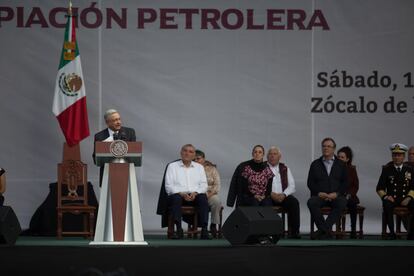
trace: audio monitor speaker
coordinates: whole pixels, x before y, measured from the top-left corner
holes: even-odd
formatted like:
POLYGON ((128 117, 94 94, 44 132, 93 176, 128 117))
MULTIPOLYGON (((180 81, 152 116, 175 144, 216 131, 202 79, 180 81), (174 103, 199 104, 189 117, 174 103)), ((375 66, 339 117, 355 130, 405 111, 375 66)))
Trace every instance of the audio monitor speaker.
POLYGON ((21 232, 21 228, 18 219, 13 210, 10 206, 0 206, 0 244, 2 244, 13 245, 16 241, 18 237, 21 232))
POLYGON ((225 222, 222 228, 224 237, 233 245, 248 244, 252 244, 259 243, 261 237, 272 237, 274 243, 277 242, 283 230, 283 225, 281 217, 274 211, 272 207, 237 207, 230 215, 225 222))

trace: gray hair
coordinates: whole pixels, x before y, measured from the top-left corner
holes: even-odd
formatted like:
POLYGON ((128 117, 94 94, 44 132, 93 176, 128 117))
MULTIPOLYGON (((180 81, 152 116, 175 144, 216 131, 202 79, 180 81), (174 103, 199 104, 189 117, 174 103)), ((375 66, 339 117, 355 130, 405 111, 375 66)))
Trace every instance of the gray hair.
POLYGON ((191 144, 186 144, 181 147, 181 151, 183 151, 185 148, 190 147, 194 149, 194 152, 196 150, 195 146, 191 144))
POLYGON ((113 109, 108 109, 104 114, 104 118, 106 122, 107 120, 111 115, 115 113, 119 113, 117 110, 113 109))
POLYGON ((279 155, 280 153, 281 155, 281 152, 279 148, 275 146, 271 146, 268 150, 268 154, 273 150, 277 151, 279 155))

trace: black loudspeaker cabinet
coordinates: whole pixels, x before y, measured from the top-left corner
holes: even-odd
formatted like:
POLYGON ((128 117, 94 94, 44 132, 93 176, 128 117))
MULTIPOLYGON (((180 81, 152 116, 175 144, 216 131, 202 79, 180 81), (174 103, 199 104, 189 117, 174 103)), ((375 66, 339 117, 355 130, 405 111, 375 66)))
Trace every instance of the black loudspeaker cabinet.
POLYGON ((15 244, 16 241, 18 237, 21 232, 21 228, 18 219, 13 210, 10 206, 0 206, 0 245, 11 245, 15 244))
POLYGON ((237 207, 230 215, 225 222, 222 228, 224 237, 233 245, 250 244, 259 243, 259 237, 272 236, 275 244, 282 234, 283 226, 281 217, 274 211, 272 207, 237 207))

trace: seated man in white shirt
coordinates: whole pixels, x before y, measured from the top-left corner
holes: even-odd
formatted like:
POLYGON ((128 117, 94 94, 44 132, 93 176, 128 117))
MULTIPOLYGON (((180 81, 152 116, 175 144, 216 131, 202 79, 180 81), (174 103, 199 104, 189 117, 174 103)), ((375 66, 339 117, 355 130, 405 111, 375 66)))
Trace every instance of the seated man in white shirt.
POLYGON ((273 146, 268 150, 267 158, 267 162, 274 175, 273 179, 271 196, 274 206, 281 206, 287 210, 288 216, 288 220, 290 231, 288 234, 288 238, 295 239, 299 239, 300 237, 299 233, 300 223, 300 214, 299 201, 292 195, 295 191, 295 182, 290 170, 285 164, 279 162, 281 158, 281 153, 277 147, 273 146))
POLYGON ((198 215, 198 225, 202 227, 200 239, 209 239, 208 229, 207 231, 209 206, 206 194, 208 186, 205 171, 203 166, 197 163, 192 161, 195 157, 195 146, 188 144, 181 147, 181 160, 173 162, 168 165, 165 177, 165 189, 168 196, 168 201, 169 209, 173 217, 176 227, 176 231, 172 238, 177 239, 183 238, 183 232, 181 224, 182 220, 182 214, 181 209, 182 205, 189 205, 197 207, 198 215))

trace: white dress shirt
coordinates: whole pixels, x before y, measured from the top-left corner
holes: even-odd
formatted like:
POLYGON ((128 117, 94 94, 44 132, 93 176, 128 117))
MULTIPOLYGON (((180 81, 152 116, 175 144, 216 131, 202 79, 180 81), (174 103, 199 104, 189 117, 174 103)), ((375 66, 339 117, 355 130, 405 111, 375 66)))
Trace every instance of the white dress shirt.
POLYGON ((334 155, 331 159, 327 159, 323 158, 323 162, 324 164, 328 175, 330 175, 331 170, 335 159, 335 157, 334 155))
POLYGON ((108 127, 109 136, 103 141, 106 142, 110 142, 114 141, 114 137, 113 136, 115 132, 113 131, 109 128, 108 127))
POLYGON ((191 162, 190 166, 186 167, 182 161, 179 160, 169 164, 167 170, 165 178, 165 189, 168 195, 170 195, 183 192, 188 193, 194 192, 201 193, 206 193, 208 188, 206 174, 203 166, 195 162, 191 162))
POLYGON ((293 177, 289 168, 287 168, 287 171, 288 185, 284 191, 282 189, 281 176, 279 170, 279 164, 275 165, 277 166, 272 166, 272 165, 268 163, 269 167, 272 171, 274 175, 272 185, 272 192, 277 193, 284 193, 287 197, 295 192, 295 182, 293 177))
POLYGON ((394 168, 395 167, 397 171, 401 172, 402 170, 403 164, 402 164, 398 166, 394 164, 394 168))

